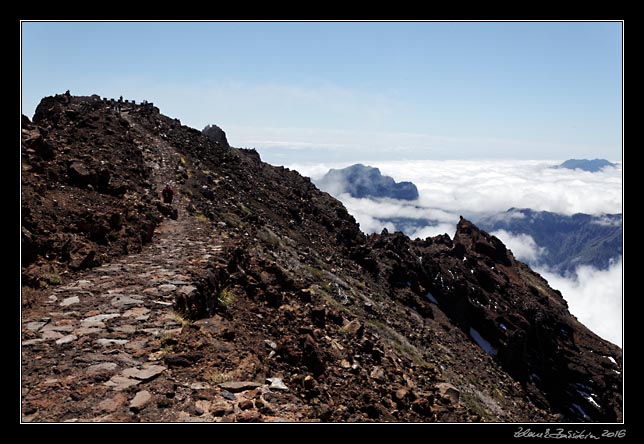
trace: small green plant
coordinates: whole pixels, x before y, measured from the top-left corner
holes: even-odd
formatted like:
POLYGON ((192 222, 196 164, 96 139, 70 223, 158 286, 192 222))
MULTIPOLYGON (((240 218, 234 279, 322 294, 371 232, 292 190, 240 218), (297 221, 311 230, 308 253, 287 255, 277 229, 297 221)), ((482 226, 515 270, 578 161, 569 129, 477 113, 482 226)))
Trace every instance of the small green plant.
POLYGON ((220 214, 220 219, 224 222, 229 226, 233 228, 243 228, 244 224, 243 223, 237 214, 229 212, 224 213, 220 214))
POLYGON ((241 202, 238 206, 244 216, 248 217, 252 215, 252 211, 242 203, 241 202))
POLYGON ((222 308, 227 308, 231 306, 234 302, 236 300, 237 296, 233 290, 229 288, 224 288, 220 293, 217 300, 218 305, 222 308))
POLYGON ((312 276, 315 280, 319 282, 323 280, 323 272, 319 268, 306 264, 304 266, 305 271, 312 276))
POLYGON ((177 342, 172 333, 166 332, 164 332, 159 335, 159 341, 161 345, 161 351, 168 353, 172 351, 176 342, 177 342))
POLYGON ((334 288, 333 283, 334 282, 328 281, 322 285, 322 288, 328 293, 333 293, 334 288))
POLYGON ((337 310, 341 312, 350 313, 349 309, 326 292, 321 290, 320 294, 323 299, 328 305, 337 310))
POLYGON ((53 273, 49 275, 48 280, 49 284, 55 285, 59 285, 62 283, 62 279, 60 275, 56 273, 53 273))
POLYGON ((207 222, 208 220, 208 218, 204 215, 200 213, 194 216, 197 221, 202 222, 207 222))
POLYGON ((434 365, 428 362, 420 351, 403 336, 398 333, 385 323, 374 319, 368 319, 366 322, 377 331, 382 337, 382 341, 398 353, 410 359, 417 365, 425 367, 435 367, 434 365))
POLYGON ((268 228, 264 228, 257 235, 258 239, 262 241, 268 245, 272 250, 280 249, 281 244, 280 239, 273 231, 268 228))
POLYGON ((475 394, 468 391, 463 391, 460 396, 461 404, 465 406, 468 410, 482 418, 486 418, 490 413, 481 401, 475 394))
POLYGON ((185 326, 191 323, 191 320, 189 319, 183 314, 179 312, 174 312, 174 319, 183 326, 185 326))
POLYGON ((228 372, 219 371, 215 369, 208 369, 203 373, 204 380, 212 384, 218 384, 235 380, 241 378, 241 373, 239 370, 235 370, 228 372))

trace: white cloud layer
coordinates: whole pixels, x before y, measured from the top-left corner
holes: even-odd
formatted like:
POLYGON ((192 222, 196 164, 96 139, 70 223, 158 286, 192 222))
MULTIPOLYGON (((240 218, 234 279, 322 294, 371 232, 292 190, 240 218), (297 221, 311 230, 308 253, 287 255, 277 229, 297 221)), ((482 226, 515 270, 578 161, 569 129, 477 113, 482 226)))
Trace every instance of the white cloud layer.
POLYGON ((576 278, 568 278, 540 269, 535 270, 546 279, 551 287, 560 290, 564 298, 568 302, 570 312, 576 316, 578 320, 602 338, 606 339, 621 347, 622 343, 623 286, 622 277, 622 257, 612 264, 607 270, 599 270, 589 266, 582 266, 576 269, 576 278))
POLYGON ((515 257, 516 258, 523 262, 527 262, 534 263, 538 261, 541 255, 545 254, 545 248, 539 247, 532 237, 529 235, 524 233, 514 234, 504 230, 499 230, 491 233, 489 233, 499 238, 512 252, 515 257))
MULTIPOLYGON (((425 208, 440 209, 451 213, 467 215, 504 212, 512 207, 555 212, 568 215, 581 212, 589 214, 622 213, 622 164, 593 173, 576 170, 550 168, 563 160, 539 161, 495 160, 477 161, 448 160, 440 161, 416 161, 379 161, 362 163, 379 168, 383 174, 391 176, 397 181, 411 181, 417 185, 420 196, 418 204, 425 208)), ((350 164, 346 162, 341 164, 294 164, 285 166, 295 169, 315 180, 327 172, 329 168, 341 168, 350 164)))

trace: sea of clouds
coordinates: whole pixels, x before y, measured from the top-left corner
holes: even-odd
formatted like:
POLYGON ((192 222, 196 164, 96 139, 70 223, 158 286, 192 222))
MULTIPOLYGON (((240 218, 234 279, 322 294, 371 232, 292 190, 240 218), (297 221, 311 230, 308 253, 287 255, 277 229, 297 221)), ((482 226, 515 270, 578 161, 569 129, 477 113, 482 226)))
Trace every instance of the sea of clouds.
MULTIPOLYGON (((435 221, 428 225, 415 228, 408 236, 421 238, 446 233, 452 238, 460 215, 472 219, 483 216, 513 217, 504 213, 511 208, 528 208, 539 211, 549 211, 568 215, 583 213, 594 215, 622 213, 622 163, 595 173, 555 168, 563 160, 432 160, 409 161, 362 161, 363 164, 379 168, 382 173, 392 177, 397 181, 412 181, 418 188, 420 196, 418 201, 409 202, 387 199, 357 199, 337 189, 329 190, 344 204, 366 233, 379 232, 385 227, 390 231, 406 229, 385 220, 393 218, 421 218, 435 221)), ((607 270, 599 270, 587 266, 579 267, 573 275, 562 276, 545 269, 536 270, 555 288, 561 291, 568 303, 572 314, 599 335, 618 345, 622 346, 622 317, 623 291, 622 258, 618 255, 607 270)), ((543 250, 530 235, 509 233, 502 230, 493 233, 507 245, 518 259, 527 262, 537 262, 543 250)), ((313 163, 283 164, 316 181, 332 168, 343 168, 355 162, 313 163)))

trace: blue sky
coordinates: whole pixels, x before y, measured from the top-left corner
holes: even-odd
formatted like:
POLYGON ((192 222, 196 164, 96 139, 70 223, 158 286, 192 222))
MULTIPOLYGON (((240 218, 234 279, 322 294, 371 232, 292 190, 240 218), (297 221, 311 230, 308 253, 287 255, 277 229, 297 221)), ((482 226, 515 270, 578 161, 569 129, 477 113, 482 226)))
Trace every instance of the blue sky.
POLYGON ((622 161, 622 22, 277 22, 141 23, 23 22, 22 27, 22 112, 31 117, 40 98, 69 90, 76 95, 98 94, 104 96, 153 101, 164 113, 198 129, 214 122, 225 130, 232 145, 258 148, 264 158, 275 163, 298 160, 431 159, 511 158, 528 159, 604 158, 622 161))

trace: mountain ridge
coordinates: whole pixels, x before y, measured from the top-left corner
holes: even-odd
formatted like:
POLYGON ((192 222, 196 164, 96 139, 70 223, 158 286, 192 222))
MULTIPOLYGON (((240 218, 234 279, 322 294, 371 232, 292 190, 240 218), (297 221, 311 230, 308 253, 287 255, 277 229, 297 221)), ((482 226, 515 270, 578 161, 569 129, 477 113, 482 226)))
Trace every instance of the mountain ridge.
POLYGON ((344 192, 349 193, 352 197, 359 198, 371 197, 380 198, 389 198, 410 201, 418 199, 419 194, 416 186, 411 182, 405 181, 401 182, 397 182, 389 176, 383 175, 378 168, 367 166, 360 164, 355 164, 342 169, 331 169, 320 179, 316 182, 316 186, 323 190, 328 191, 334 195, 344 192))
POLYGON ((617 165, 605 159, 569 159, 554 168, 562 168, 574 170, 575 169, 579 169, 588 172, 598 172, 607 167, 613 167, 617 165))
POLYGON ((60 95, 43 99, 32 122, 23 119, 22 172, 23 250, 32 252, 23 257, 22 334, 22 416, 25 421, 388 421, 411 422, 442 421, 558 422, 568 420, 621 421, 621 350, 591 333, 567 312, 564 301, 544 280, 514 258, 500 241, 462 219, 454 239, 444 236, 413 241, 400 233, 365 236, 341 203, 292 170, 263 164, 256 151, 223 147, 148 104, 123 103, 117 110, 109 99, 60 95), (177 194, 170 209, 158 197, 164 182, 172 182, 177 194), (481 348, 482 338, 496 350, 494 357, 481 348))
POLYGON ((494 216, 480 219, 478 223, 488 231, 506 230, 514 234, 529 234, 538 246, 547 250, 537 258, 533 266, 544 265, 562 275, 574 273, 578 265, 591 266, 598 269, 607 269, 614 259, 622 255, 622 214, 604 214, 599 217, 581 213, 566 216, 551 212, 511 208, 504 213, 494 216))

